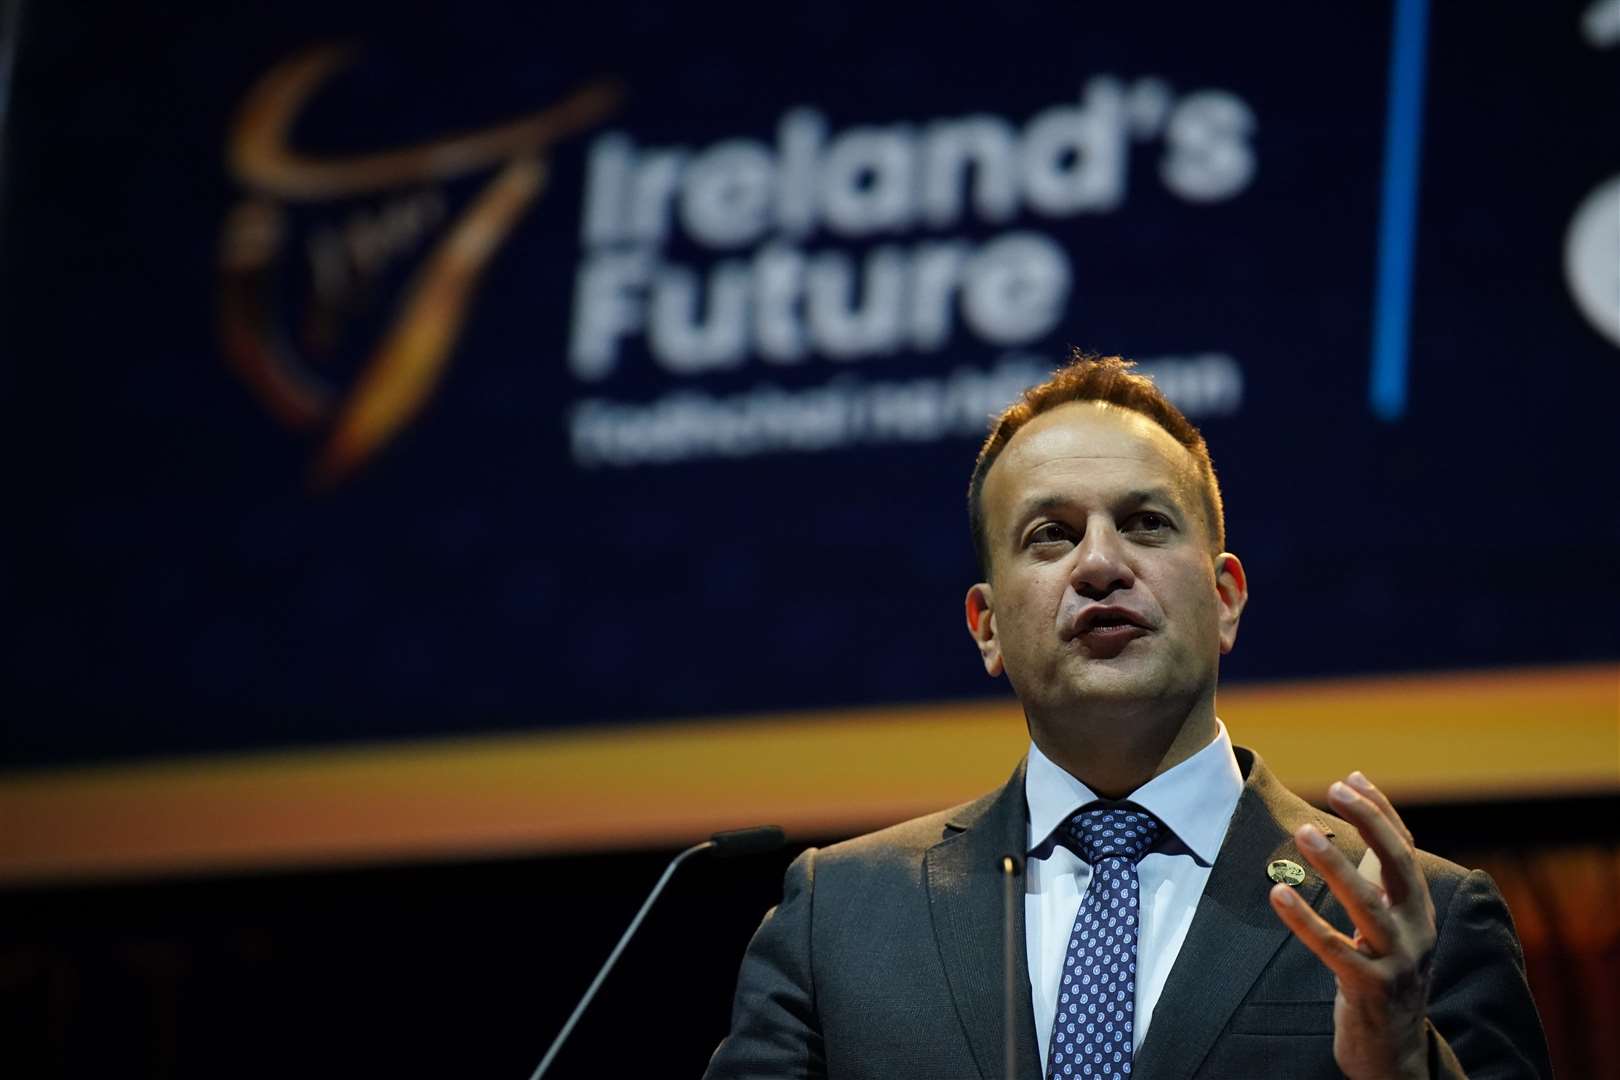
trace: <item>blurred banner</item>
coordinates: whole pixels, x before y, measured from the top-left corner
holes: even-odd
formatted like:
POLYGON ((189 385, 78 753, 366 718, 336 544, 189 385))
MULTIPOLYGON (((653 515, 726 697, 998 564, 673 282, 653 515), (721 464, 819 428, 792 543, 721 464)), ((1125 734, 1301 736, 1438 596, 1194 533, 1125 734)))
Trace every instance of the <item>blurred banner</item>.
POLYGON ((1379 765, 1408 798, 1620 789, 1620 511, 1613 458, 1620 377, 1620 143, 1614 139, 1620 4, 1493 9, 1405 0, 1335 10, 1331 25, 1289 9, 1005 4, 954 13, 921 4, 782 3, 693 10, 617 0, 567 7, 465 3, 436 15, 295 1, 274 5, 31 5, 22 21, 4 163, 5 317, 15 486, 0 806, 0 875, 644 842, 763 815, 811 829, 852 828, 975 793, 1010 770, 1025 738, 1004 686, 988 683, 962 626, 960 596, 976 577, 963 503, 986 418, 1078 347, 1137 358, 1207 434, 1255 597, 1223 679, 1222 717, 1299 784, 1379 765), (1342 745, 1290 738, 1338 722, 1342 745))

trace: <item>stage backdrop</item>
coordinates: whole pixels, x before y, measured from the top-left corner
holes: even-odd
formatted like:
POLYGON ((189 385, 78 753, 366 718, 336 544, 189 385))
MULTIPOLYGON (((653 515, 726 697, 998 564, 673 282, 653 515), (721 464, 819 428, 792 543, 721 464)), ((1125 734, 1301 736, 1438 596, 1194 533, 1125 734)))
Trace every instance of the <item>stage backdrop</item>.
POLYGON ((1360 766, 1409 799, 1620 788, 1620 511, 1613 464, 1620 377, 1620 19, 1612 2, 1503 10, 1396 0, 1303 20, 1292 8, 896 3, 457 5, 436 12, 298 1, 269 5, 29 5, 21 24, 4 146, 4 284, 10 495, 0 877, 666 842, 762 817, 826 835, 967 797, 1007 774, 1026 738, 1006 686, 987 681, 962 626, 961 595, 977 577, 964 516, 965 483, 988 416, 1078 347, 1137 358, 1208 436, 1254 596, 1221 696, 1227 725, 1306 789, 1360 766))

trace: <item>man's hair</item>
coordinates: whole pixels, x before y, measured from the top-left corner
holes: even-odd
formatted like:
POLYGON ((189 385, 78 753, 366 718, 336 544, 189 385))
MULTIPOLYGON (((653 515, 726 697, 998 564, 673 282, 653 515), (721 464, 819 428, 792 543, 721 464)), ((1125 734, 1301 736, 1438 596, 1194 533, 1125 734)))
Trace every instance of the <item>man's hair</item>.
POLYGON ((1100 402, 1136 412, 1154 421, 1190 453, 1201 482, 1205 514, 1216 554, 1225 548, 1224 510, 1220 490, 1205 441, 1199 431, 1147 376, 1133 372, 1134 362, 1115 356, 1094 356, 1076 349, 1070 361, 1041 383, 1029 388, 991 423, 990 434, 980 449, 969 486, 968 504, 973 543, 986 581, 990 579, 990 547, 983 507, 983 489, 987 473, 1015 434, 1033 418, 1062 405, 1074 402, 1100 402))

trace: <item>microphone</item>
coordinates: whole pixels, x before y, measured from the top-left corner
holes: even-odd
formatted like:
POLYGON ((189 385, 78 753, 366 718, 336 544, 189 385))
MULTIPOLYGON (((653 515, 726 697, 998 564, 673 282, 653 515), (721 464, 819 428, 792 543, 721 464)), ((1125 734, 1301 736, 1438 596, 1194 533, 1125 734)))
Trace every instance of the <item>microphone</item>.
POLYGON ((672 859, 578 1003, 529 1080, 540 1080, 550 1067, 565 1042, 631 939, 679 866, 688 859, 701 853, 712 852, 716 857, 729 858, 764 853, 778 849, 786 843, 785 832, 778 826, 759 826, 716 833, 708 840, 684 850, 672 859))
POLYGON ((786 837, 783 830, 776 826, 758 826, 721 832, 713 835, 708 843, 712 845, 713 854, 718 858, 731 858, 766 853, 776 850, 785 845, 786 837))
POLYGON ((1003 903, 1004 995, 1003 1021, 1004 1025, 1004 1076, 1009 1080, 1016 1076, 1017 1043, 1014 1018, 1017 1013, 1017 967, 1014 949, 1024 947, 1017 939, 1017 922, 1015 904, 1019 902, 1018 880, 1023 868, 1022 861, 1017 855, 1008 854, 1002 857, 999 865, 1003 880, 1003 903))

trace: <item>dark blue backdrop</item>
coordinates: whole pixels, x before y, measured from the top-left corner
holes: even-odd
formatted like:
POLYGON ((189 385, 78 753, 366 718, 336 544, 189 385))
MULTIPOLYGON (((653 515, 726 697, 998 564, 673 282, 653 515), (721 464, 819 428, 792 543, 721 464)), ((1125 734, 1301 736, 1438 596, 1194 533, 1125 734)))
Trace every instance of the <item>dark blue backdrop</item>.
POLYGON ((1395 90, 1417 110, 1391 145, 1417 167, 1415 190, 1386 182, 1394 9, 1372 4, 1305 21, 1295 10, 1002 3, 958 12, 922 4, 788 3, 705 10, 607 0, 592 5, 331 11, 331 5, 33 5, 25 13, 5 149, 3 243, 10 489, 3 765, 937 699, 992 694, 961 628, 960 595, 975 576, 962 499, 991 374, 1050 368, 1073 346, 1158 361, 1206 432, 1227 494, 1230 546, 1248 565, 1255 597, 1226 677, 1244 680, 1612 659, 1620 655, 1613 443, 1620 346, 1572 300, 1564 253, 1577 208, 1620 170, 1613 124, 1617 55, 1581 34, 1580 5, 1516 9, 1440 6, 1395 90), (369 191, 304 199, 262 192, 227 166, 226 144, 246 94, 275 66, 331 41, 357 50, 299 113, 290 141, 312 159, 352 156, 487 127, 550 105, 597 77, 624 87, 615 111, 545 150, 551 177, 477 278, 464 328, 424 408, 337 485, 310 483, 327 421, 293 432, 228 365, 220 245, 232 208, 268 199, 285 223, 264 325, 341 399, 392 321, 435 241, 482 192, 503 161, 369 191), (1022 189, 1013 207, 931 221, 920 210, 874 210, 893 176, 918 207, 929 165, 858 171, 844 195, 876 215, 870 228, 764 226, 731 247, 701 242, 676 212, 662 244, 592 245, 581 228, 591 150, 614 132, 636 148, 683 148, 687 165, 728 139, 774 155, 783 117, 806 107, 822 117, 828 146, 865 128, 888 132, 883 148, 923 147, 935 125, 988 115, 1027 141, 1035 118, 1056 106, 1085 135, 1040 167, 1076 183, 1067 211, 1022 189), (693 374, 649 349, 647 329, 627 331, 600 379, 572 360, 582 274, 606 251, 693 273, 706 299, 728 259, 747 265, 766 244, 871 281, 868 258, 944 245, 969 259, 1011 235, 1059 252, 1068 278, 1057 317, 988 332, 1055 286, 1038 261, 992 281, 977 317, 958 303, 941 338, 894 340, 849 359, 816 347, 780 363, 751 346, 693 374), (832 400, 847 422, 799 445, 722 453, 698 430, 663 462, 590 461, 579 453, 584 402, 606 403, 645 427, 652 406, 734 411, 760 401, 832 400), (1381 258, 1414 253, 1396 416, 1380 419, 1370 403, 1381 258), (387 253, 320 304, 315 252, 325 242, 364 258, 364 225, 413 211, 387 253), (1417 230, 1380 232, 1381 212, 1413 193, 1417 230), (922 419, 870 418, 911 401, 922 419))

